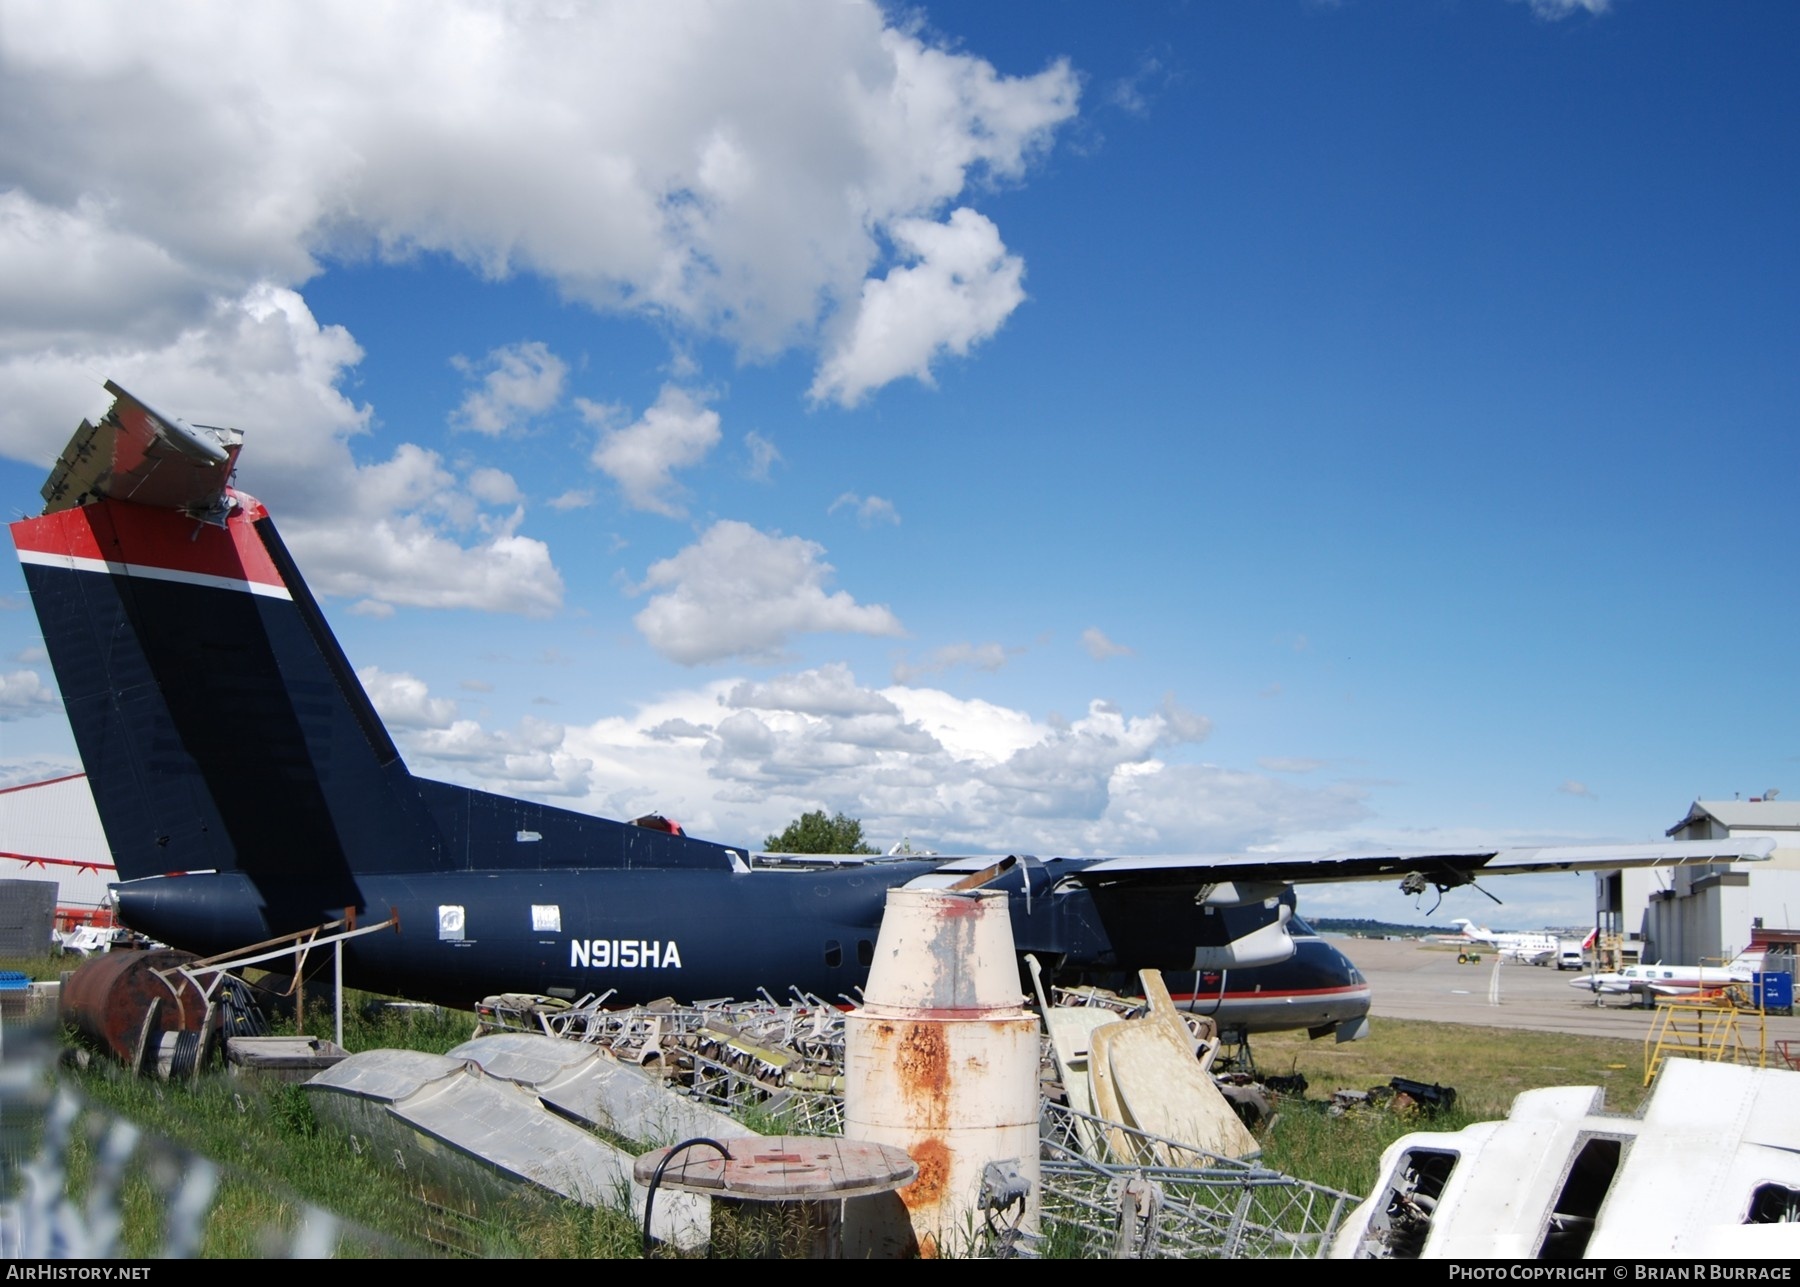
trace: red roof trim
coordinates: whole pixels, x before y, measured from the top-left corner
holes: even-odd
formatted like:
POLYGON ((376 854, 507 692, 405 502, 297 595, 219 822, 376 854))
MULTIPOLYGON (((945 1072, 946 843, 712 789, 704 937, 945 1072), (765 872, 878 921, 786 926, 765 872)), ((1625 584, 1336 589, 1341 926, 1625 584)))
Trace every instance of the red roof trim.
POLYGON ((86 777, 85 772, 77 772, 59 777, 7 787, 0 788, 0 795, 42 787, 86 777))

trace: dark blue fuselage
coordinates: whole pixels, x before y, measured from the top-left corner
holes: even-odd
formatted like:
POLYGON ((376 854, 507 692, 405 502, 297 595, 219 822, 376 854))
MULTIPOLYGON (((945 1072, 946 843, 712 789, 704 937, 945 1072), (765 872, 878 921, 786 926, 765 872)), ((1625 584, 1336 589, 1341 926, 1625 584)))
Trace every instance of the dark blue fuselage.
MULTIPOLYGON (((395 917, 398 926, 345 943, 346 979, 367 989, 463 1007, 493 993, 610 994, 615 1003, 804 992, 836 1001, 866 980, 888 890, 932 871, 943 860, 767 865, 746 850, 412 776, 404 764, 266 514, 248 501, 221 523, 200 523, 182 513, 102 500, 12 525, 46 643, 119 874, 119 907, 127 924, 173 945, 211 955, 350 916, 365 925, 395 917)), ((1196 904, 1192 880, 1085 878, 1082 860, 1020 858, 988 887, 1009 892, 1016 945, 1065 977, 1161 968, 1177 989, 1199 946, 1227 944, 1277 915, 1272 906, 1209 908, 1196 904)), ((1368 991, 1346 959, 1313 939, 1284 964, 1234 972, 1219 1004, 1248 989, 1261 1026, 1320 1026, 1319 1006, 1332 1005, 1339 1020, 1366 1012, 1368 991), (1267 1009, 1276 992, 1311 999, 1305 1014, 1267 1009)))

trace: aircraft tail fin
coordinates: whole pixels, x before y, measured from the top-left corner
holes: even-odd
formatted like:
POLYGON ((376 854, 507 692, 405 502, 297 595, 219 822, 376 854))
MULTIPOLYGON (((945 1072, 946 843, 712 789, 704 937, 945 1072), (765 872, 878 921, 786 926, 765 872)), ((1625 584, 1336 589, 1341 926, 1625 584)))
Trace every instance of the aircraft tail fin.
POLYGON ((1741 951, 1727 964, 1729 969, 1747 970, 1753 973, 1762 971, 1766 958, 1766 950, 1760 946, 1752 946, 1741 951))
POLYGON ((436 858, 420 852, 420 836, 434 834, 418 791, 263 506, 228 486, 242 435, 181 424, 109 383, 117 401, 98 426, 83 421, 45 486, 46 511, 10 526, 74 734, 122 880, 182 871, 239 870, 258 880, 303 877, 324 903, 355 899, 352 872, 413 869, 436 858))

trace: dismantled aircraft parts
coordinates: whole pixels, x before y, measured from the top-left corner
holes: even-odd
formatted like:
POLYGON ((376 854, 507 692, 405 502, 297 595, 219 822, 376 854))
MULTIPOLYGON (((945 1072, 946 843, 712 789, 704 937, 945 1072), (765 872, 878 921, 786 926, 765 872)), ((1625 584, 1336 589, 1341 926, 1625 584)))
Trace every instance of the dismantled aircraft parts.
MULTIPOLYGON (((353 1055, 304 1084, 317 1117, 341 1130, 350 1146, 401 1172, 442 1206, 471 1213, 531 1195, 564 1197, 590 1206, 610 1203, 625 1189, 639 1217, 644 1213, 645 1191, 630 1181, 636 1152, 621 1149, 547 1107, 532 1085, 486 1074, 473 1059, 397 1050, 375 1050, 353 1055)), ((656 1237, 684 1248, 703 1246, 709 1237, 709 1213, 704 1199, 676 1196, 656 1206, 656 1237)), ((502 1044, 492 1053, 517 1063, 523 1058, 516 1044, 502 1044)), ((566 1082, 571 1069, 565 1065, 550 1072, 552 1082, 566 1082)))
POLYGON ((666 999, 629 1009, 605 1009, 606 996, 575 1002, 518 994, 487 997, 477 1009, 482 1030, 544 1033, 601 1048, 622 1062, 654 1070, 702 1100, 732 1111, 744 1109, 784 1113, 807 1130, 831 1134, 842 1129, 845 1010, 817 997, 798 993, 786 1006, 766 996, 751 1002, 723 1001, 687 1006, 666 999))
POLYGON ((1095 1108, 1100 1117, 1188 1146, 1185 1150, 1160 1150, 1141 1160, 1161 1165, 1192 1166, 1195 1155, 1206 1154, 1244 1159, 1259 1156, 1261 1148, 1207 1071, 1217 1050, 1217 1037, 1209 1022, 1197 1040, 1171 999, 1159 972, 1147 969, 1140 974, 1149 1008, 1143 1018, 1104 1025, 1092 1030, 1089 1074, 1095 1108))
POLYGON ((1457 1096, 1455 1089, 1433 1083, 1428 1084, 1396 1076, 1388 1084, 1388 1089, 1392 1094, 1391 1105, 1398 1111, 1403 1111, 1413 1105, 1429 1112, 1446 1111, 1454 1107, 1457 1096))
POLYGON ((1454 1108, 1457 1093, 1453 1088, 1395 1077, 1388 1084, 1361 1091, 1344 1089, 1333 1092, 1327 1112, 1333 1117, 1364 1110, 1384 1110, 1399 1115, 1431 1115, 1454 1108))
MULTIPOLYGON (((826 1134, 842 1131, 846 1011, 819 998, 799 995, 787 1006, 770 999, 680 1007, 669 1000, 623 1010, 603 1009, 604 998, 576 1003, 517 994, 490 997, 478 1008, 484 1031, 549 1033, 602 1048, 623 1062, 652 1070, 683 1092, 726 1111, 778 1115, 791 1128, 826 1134)), ((1091 1033, 1100 1027, 1144 1016, 1145 1001, 1094 988, 1056 988, 1039 1008, 1044 1032, 1038 1091, 1091 1117, 1096 1110, 1088 1082, 1091 1033)), ((1272 1116, 1281 1096, 1305 1096, 1305 1077, 1256 1078, 1246 1059, 1225 1072, 1213 1026, 1202 1017, 1181 1013, 1180 1020, 1192 1061, 1205 1069, 1208 1056, 1219 1092, 1248 1127, 1272 1116)))
POLYGON ((344 1053, 336 1043, 306 1037, 271 1039, 286 1046, 256 1045, 268 1035, 268 1024, 262 1008, 271 993, 185 951, 158 949, 146 951, 113 951, 94 957, 71 974, 60 990, 61 1021, 76 1032, 86 1044, 138 1073, 165 1079, 194 1077, 220 1052, 233 1068, 294 1072, 328 1066, 333 1052, 344 1053), (292 1043, 313 1043, 308 1054, 292 1043))
POLYGON ((296 1083, 303 1082, 342 1061, 349 1054, 344 1048, 329 1040, 310 1035, 228 1037, 224 1043, 226 1064, 234 1074, 268 1080, 296 1083))
POLYGON ((1177 1141, 1161 1140, 1127 1126, 1122 1154, 1113 1150, 1114 1125, 1053 1102, 1045 1104, 1041 1145, 1043 1224, 1055 1226, 1061 1253, 1080 1258, 1312 1258, 1322 1255, 1357 1198, 1341 1191, 1224 1157, 1196 1157, 1194 1165, 1178 1167, 1147 1166, 1139 1159, 1163 1152, 1186 1152, 1177 1141))
MULTIPOLYGON (((307 1090, 322 1121, 340 1123, 347 1147, 362 1150, 455 1208, 500 1198, 551 1192, 569 1167, 547 1174, 548 1187, 518 1166, 506 1177, 500 1158, 481 1160, 489 1105, 520 1112, 524 1126, 500 1134, 530 1140, 546 1129, 578 1148, 589 1190, 607 1187, 596 1177, 635 1165, 636 1150, 671 1140, 710 1137, 726 1143, 755 1133, 716 1110, 749 1108, 813 1135, 841 1135, 844 1108, 840 1094, 793 1085, 796 1067, 822 1087, 840 1083, 845 1013, 814 998, 783 1008, 766 999, 750 1005, 669 1006, 605 1013, 565 1005, 534 1015, 521 997, 488 1014, 538 1031, 503 1031, 466 1043, 443 1058, 424 1055, 422 1067, 398 1051, 343 1060, 321 1083, 353 1078, 353 1089, 307 1090), (588 1044, 552 1039, 538 1026, 544 1015, 581 1029, 588 1044), (472 1142, 433 1150, 434 1132, 466 1129, 472 1142), (467 1170, 441 1168, 445 1155, 461 1150, 467 1170), (517 1096, 471 1091, 469 1085, 512 1086, 517 1096)), ((1031 1177, 1010 1157, 981 1166, 971 1222, 988 1255, 1028 1252, 1020 1216, 1035 1187, 1035 1201, 1082 1256, 1304 1256, 1318 1254, 1356 1198, 1232 1159, 1195 1152, 1191 1142, 1162 1139, 1035 1099, 1031 1146, 1039 1171, 1031 1177), (1186 1157, 1190 1166, 1146 1166, 1143 1157, 1186 1157), (1108 1136, 1116 1129, 1124 1141, 1115 1151, 1108 1136)), ((662 1223, 683 1201, 670 1194, 650 1212, 658 1237, 699 1239, 702 1226, 662 1223)), ((1115 997, 1112 1006, 1055 1007, 1055 1014, 1088 1012, 1104 1023, 1118 1022, 1133 1005, 1115 997)))
POLYGON ((463 1043, 447 1053, 450 1058, 472 1061, 491 1077, 503 1078, 530 1089, 546 1106, 569 1121, 615 1138, 644 1144, 703 1135, 724 1140, 754 1136, 757 1132, 715 1109, 671 1091, 659 1076, 617 1061, 592 1047, 530 1033, 497 1033, 463 1043))
POLYGON ((1652 1095, 1635 1117, 1607 1114, 1600 1087, 1557 1087, 1525 1092, 1516 1098, 1506 1121, 1481 1123, 1457 1132, 1407 1135, 1385 1151, 1376 1190, 1347 1220, 1331 1251, 1337 1258, 1434 1259, 1765 1259, 1774 1264, 1800 1258, 1800 1160, 1792 1146, 1800 1134, 1800 1073, 1676 1059, 1664 1066, 1652 1095))

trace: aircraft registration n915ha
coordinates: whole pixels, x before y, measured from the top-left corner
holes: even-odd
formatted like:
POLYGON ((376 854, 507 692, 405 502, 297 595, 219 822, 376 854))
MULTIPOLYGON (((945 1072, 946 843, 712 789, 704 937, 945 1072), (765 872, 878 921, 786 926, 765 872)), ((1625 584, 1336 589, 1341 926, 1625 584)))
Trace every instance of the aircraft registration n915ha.
POLYGON ((211 955, 353 915, 398 926, 344 943, 346 982, 387 994, 463 1007, 501 991, 576 997, 610 992, 615 1003, 803 992, 835 1000, 866 980, 888 889, 903 885, 992 889, 1008 894, 1016 946, 1053 969, 1060 980, 1158 968, 1228 1028, 1354 1034, 1364 1027, 1369 987, 1351 963, 1293 917, 1292 883, 1394 878, 1411 892, 1469 884, 1478 876, 1766 858, 1770 840, 1456 851, 1194 856, 814 859, 766 854, 689 836, 655 818, 621 822, 417 777, 408 770, 262 504, 231 486, 242 434, 180 422, 108 383, 115 400, 100 424, 81 423, 43 489, 46 511, 11 527, 69 720, 121 881, 114 888, 124 923, 172 946, 211 955))

